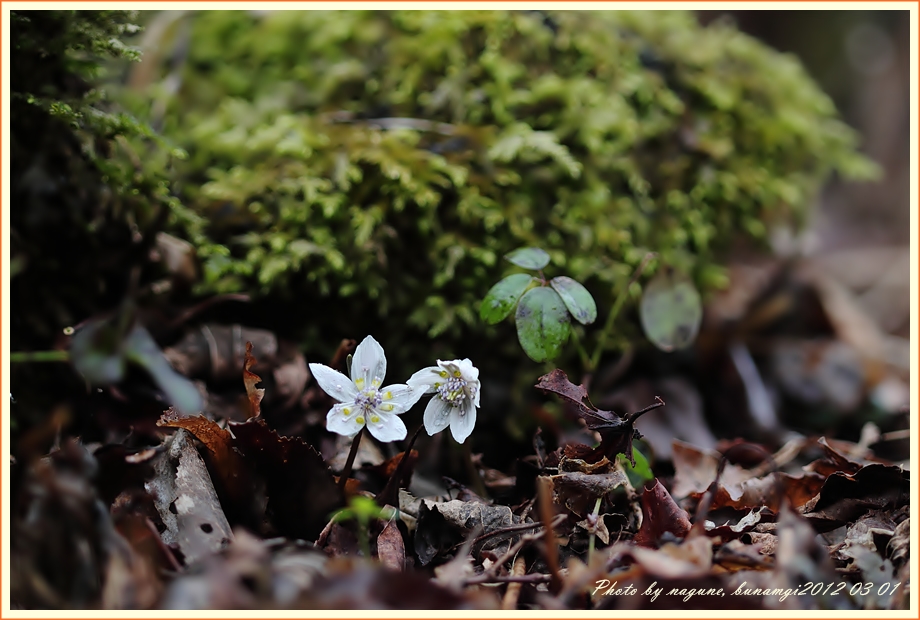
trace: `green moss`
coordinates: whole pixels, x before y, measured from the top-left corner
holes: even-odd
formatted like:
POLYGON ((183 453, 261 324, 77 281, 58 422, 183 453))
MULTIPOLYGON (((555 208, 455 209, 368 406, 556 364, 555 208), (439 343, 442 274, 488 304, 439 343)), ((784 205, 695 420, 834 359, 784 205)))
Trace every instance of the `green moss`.
MULTIPOLYGON (((410 343, 437 336, 447 354, 464 355, 476 345, 487 352, 500 331, 513 349, 513 327, 484 328, 476 314, 484 293, 509 267, 497 259, 509 250, 533 244, 550 250, 556 268, 587 285, 604 311, 648 251, 694 275, 703 290, 726 281, 717 257, 737 235, 763 240, 774 221, 800 222, 822 184, 834 171, 851 178, 870 178, 876 169, 855 150, 856 138, 794 57, 779 54, 723 23, 703 28, 686 12, 324 11, 248 13, 201 12, 183 18, 187 36, 173 28, 173 49, 189 48, 175 69, 162 60, 163 79, 181 77, 181 88, 172 97, 157 86, 137 109, 166 101, 163 132, 189 152, 189 159, 176 167, 174 180, 187 209, 175 208, 173 226, 197 244, 205 267, 200 293, 247 291, 303 309, 302 335, 314 345, 372 332, 410 343)), ((407 347, 408 355, 430 357, 429 351, 407 347)))

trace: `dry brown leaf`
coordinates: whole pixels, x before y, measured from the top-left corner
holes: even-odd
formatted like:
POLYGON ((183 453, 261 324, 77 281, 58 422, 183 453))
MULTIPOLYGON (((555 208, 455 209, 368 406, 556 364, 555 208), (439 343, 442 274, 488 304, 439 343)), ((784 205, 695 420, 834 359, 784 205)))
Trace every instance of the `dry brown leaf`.
POLYGON ((252 468, 234 448, 235 440, 227 429, 222 428, 215 422, 201 416, 184 416, 172 407, 161 416, 156 426, 185 429, 204 445, 207 450, 206 454, 209 470, 214 479, 215 487, 229 517, 250 527, 258 527, 265 507, 264 499, 257 490, 257 484, 253 477, 252 468))
POLYGON ((232 539, 231 529, 218 500, 207 469, 192 442, 190 433, 180 428, 169 441, 167 454, 156 463, 157 477, 144 485, 153 497, 157 510, 166 529, 162 534, 163 541, 168 544, 176 544, 184 557, 186 564, 192 564, 226 547, 232 539))
POLYGON ((377 539, 377 552, 378 558, 384 566, 393 570, 400 571, 404 570, 406 558, 406 550, 403 538, 394 519, 387 522, 377 539))
POLYGON ((628 480, 624 472, 618 469, 608 473, 594 474, 587 474, 575 471, 569 472, 564 472, 548 477, 551 482, 555 501, 580 516, 584 516, 592 512, 597 499, 613 491, 617 488, 628 484, 628 480))
POLYGON ((660 398, 656 397, 657 403, 634 413, 621 415, 611 411, 600 410, 592 404, 583 385, 574 385, 563 371, 558 368, 540 377, 536 387, 545 392, 553 393, 567 401, 573 406, 588 428, 599 433, 602 439, 600 445, 585 459, 595 462, 604 457, 611 459, 622 453, 635 466, 632 443, 636 433, 634 427, 635 423, 643 414, 665 404, 660 398))
POLYGON ((258 417, 261 411, 260 404, 264 396, 265 392, 264 388, 255 388, 256 384, 262 381, 261 377, 251 372, 251 369, 257 362, 252 353, 253 346, 251 341, 247 341, 243 369, 243 377, 250 408, 250 413, 252 417, 258 417))
POLYGON ((688 514, 678 506, 662 484, 656 478, 652 487, 644 489, 641 498, 643 520, 638 532, 633 540, 636 545, 648 547, 657 546, 663 535, 667 532, 678 538, 686 537, 691 527, 688 514))

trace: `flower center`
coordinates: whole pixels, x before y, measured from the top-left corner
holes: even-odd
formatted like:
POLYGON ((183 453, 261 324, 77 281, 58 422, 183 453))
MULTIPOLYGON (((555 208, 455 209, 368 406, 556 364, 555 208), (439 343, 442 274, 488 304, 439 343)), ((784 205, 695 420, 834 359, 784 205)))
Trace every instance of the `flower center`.
POLYGON ((437 390, 439 397, 453 407, 459 407, 462 402, 466 397, 467 383, 462 377, 451 377, 446 381, 438 385, 437 390))
POLYGON ((368 412, 378 407, 382 401, 382 397, 376 388, 370 388, 363 391, 359 392, 354 401, 355 406, 366 412, 368 412))

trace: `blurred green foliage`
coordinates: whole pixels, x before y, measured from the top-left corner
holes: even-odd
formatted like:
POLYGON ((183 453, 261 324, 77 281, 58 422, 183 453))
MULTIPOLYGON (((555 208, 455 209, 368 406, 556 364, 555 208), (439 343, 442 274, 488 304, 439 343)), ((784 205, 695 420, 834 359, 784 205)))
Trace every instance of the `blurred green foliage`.
POLYGON ((503 326, 483 328, 475 315, 484 293, 507 270, 499 258, 511 249, 535 244, 550 251, 554 263, 587 287, 605 309, 648 251, 657 252, 663 262, 693 275, 703 291, 726 283, 717 256, 737 234, 762 240, 773 221, 799 221, 821 185, 834 170, 850 178, 871 177, 876 168, 855 151, 856 135, 838 119, 832 102, 814 85, 795 58, 778 54, 724 23, 703 28, 686 12, 385 11, 209 12, 160 15, 154 45, 154 76, 132 94, 135 110, 147 112, 190 157, 176 168, 175 182, 186 208, 174 211, 174 226, 197 245, 205 269, 200 292, 248 291, 303 303, 305 338, 331 346, 340 337, 386 332, 390 341, 420 342, 436 335, 451 355, 467 355, 470 335, 493 337, 503 326))
MULTIPOLYGON (((778 54, 723 23, 703 28, 686 12, 386 11, 179 11, 146 13, 145 56, 117 85, 106 75, 101 58, 132 59, 136 53, 120 41, 132 32, 132 15, 114 11, 15 11, 12 17, 13 297, 24 311, 14 314, 14 336, 33 348, 51 339, 58 329, 120 302, 131 268, 147 267, 149 243, 163 225, 195 243, 204 270, 198 293, 245 291, 298 313, 296 330, 312 355, 332 350, 340 338, 374 333, 394 351, 392 365, 409 372, 431 356, 473 356, 484 371, 520 357, 510 323, 484 327, 476 314, 491 284, 514 269, 498 259, 523 245, 545 247, 557 267, 586 286, 604 313, 648 251, 693 276, 702 291, 726 283, 718 255, 737 234, 762 241, 774 221, 800 221, 819 188, 834 170, 850 178, 869 178, 876 168, 856 152, 856 137, 794 58, 778 54), (140 120, 111 108, 100 85, 105 84, 140 120)), ((623 325, 624 338, 640 336, 635 326, 623 325)))

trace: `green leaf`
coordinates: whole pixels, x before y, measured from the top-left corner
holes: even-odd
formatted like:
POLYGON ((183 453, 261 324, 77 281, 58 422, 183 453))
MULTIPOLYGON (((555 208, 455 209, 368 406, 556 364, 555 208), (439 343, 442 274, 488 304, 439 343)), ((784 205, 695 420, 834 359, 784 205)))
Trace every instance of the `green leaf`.
POLYGON ((640 305, 640 317, 645 333, 655 346, 665 351, 671 351, 689 346, 696 338, 702 318, 702 302, 699 294, 691 281, 684 276, 667 269, 655 276, 645 289, 640 305))
POLYGON ((204 406, 202 397, 194 383, 174 370, 152 337, 146 329, 139 325, 135 325, 125 340, 124 347, 126 358, 145 368, 165 394, 168 402, 182 413, 188 415, 200 412, 204 406))
POLYGON ((503 279, 497 283, 489 290, 480 307, 480 318, 490 324, 495 324, 503 320, 511 313, 524 291, 534 279, 530 274, 513 274, 503 279))
POLYGON ((116 323, 104 320, 95 320, 88 323, 74 334, 70 346, 70 355, 73 366, 90 384, 105 385, 119 382, 123 378, 125 370, 125 362, 122 349, 122 344, 116 323))
POLYGON ((516 314, 516 323, 519 340, 524 351, 533 361, 540 362, 555 358, 559 353, 569 334, 570 324, 569 314, 562 300, 555 291, 547 287, 537 287, 526 292, 520 300, 516 314))
POLYGON ((541 269, 549 263, 550 257, 547 252, 539 248, 522 248, 505 255, 505 259, 516 265, 526 269, 536 270, 541 269))
POLYGON ((588 290, 582 285, 570 277, 564 276, 559 276, 551 279, 550 284, 562 299, 566 307, 574 318, 583 325, 593 324, 597 317, 597 309, 595 301, 588 290))
POLYGON ((633 448, 633 458, 636 464, 633 466, 628 458, 622 454, 618 455, 618 459, 623 466, 629 480, 634 488, 638 488, 646 482, 653 479, 654 475, 652 471, 648 460, 642 452, 634 445, 633 448))
POLYGON ((123 339, 121 326, 114 320, 96 320, 89 323, 74 334, 70 349, 70 357, 75 368, 91 384, 104 385, 117 383, 123 379, 128 361, 133 362, 145 368, 165 394, 168 401, 184 414, 195 414, 203 409, 203 400, 196 386, 188 379, 174 370, 149 332, 138 323, 134 324, 123 339))

